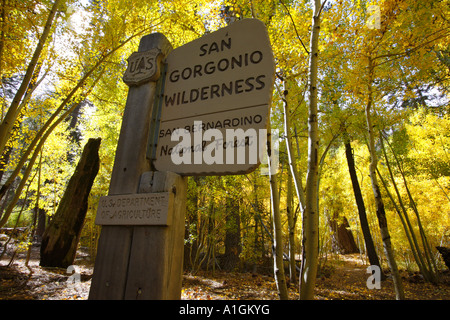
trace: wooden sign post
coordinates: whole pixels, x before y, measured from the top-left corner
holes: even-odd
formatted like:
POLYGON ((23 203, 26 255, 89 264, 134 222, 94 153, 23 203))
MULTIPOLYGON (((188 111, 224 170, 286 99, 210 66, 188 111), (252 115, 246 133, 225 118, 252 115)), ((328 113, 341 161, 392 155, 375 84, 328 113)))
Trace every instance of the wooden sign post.
POLYGON ((186 190, 187 186, 186 178, 170 172, 151 172, 151 162, 146 158, 148 141, 157 95, 157 81, 160 75, 160 62, 173 49, 164 35, 157 33, 142 37, 138 52, 129 57, 127 72, 124 76, 124 81, 130 86, 124 113, 109 190, 109 196, 101 198, 96 223, 102 225, 89 299, 180 299, 181 290, 186 190))
POLYGON ((122 80, 130 86, 110 184, 109 195, 100 199, 95 223, 102 225, 89 299, 180 299, 181 287, 187 184, 186 175, 216 175, 248 173, 256 169, 260 160, 255 155, 265 149, 264 142, 266 138, 275 71, 275 66, 267 30, 261 21, 254 19, 244 19, 173 50, 164 35, 157 33, 146 36, 141 39, 138 52, 132 54, 128 60, 128 68, 122 80), (178 144, 173 132, 182 133, 183 145, 178 144), (166 68, 160 68, 163 60, 166 68), (183 161, 178 162, 178 157, 183 157, 183 161))

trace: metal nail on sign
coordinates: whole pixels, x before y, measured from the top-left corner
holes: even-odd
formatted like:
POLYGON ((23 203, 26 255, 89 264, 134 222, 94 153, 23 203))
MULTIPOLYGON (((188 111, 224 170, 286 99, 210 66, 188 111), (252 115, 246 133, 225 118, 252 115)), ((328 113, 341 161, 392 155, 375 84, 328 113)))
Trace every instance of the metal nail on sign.
POLYGON ((123 80, 128 86, 137 86, 150 81, 155 81, 159 78, 160 74, 159 62, 162 58, 162 54, 160 50, 156 48, 150 50, 142 52, 136 52, 132 53, 128 59, 128 66, 126 72, 124 73, 123 80))

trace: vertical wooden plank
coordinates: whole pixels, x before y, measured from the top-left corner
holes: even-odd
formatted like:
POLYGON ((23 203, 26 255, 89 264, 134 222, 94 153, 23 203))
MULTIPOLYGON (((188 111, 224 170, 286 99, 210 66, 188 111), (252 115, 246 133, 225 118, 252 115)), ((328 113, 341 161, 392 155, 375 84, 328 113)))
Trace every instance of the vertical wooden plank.
POLYGON ((165 274, 167 295, 165 299, 181 299, 182 275, 183 271, 184 249, 185 219, 187 192, 187 177, 178 176, 174 184, 175 188, 171 187, 171 189, 175 194, 172 210, 174 214, 172 218, 172 224, 170 230, 168 248, 169 257, 168 258, 167 270, 165 274))
POLYGON ((89 297, 90 300, 119 300, 123 299, 127 275, 126 271, 128 267, 128 258, 130 251, 132 239, 132 226, 103 226, 98 244, 98 252, 95 264, 94 274, 92 279, 89 297))
MULTIPOLYGON (((122 123, 109 190, 109 195, 137 193, 141 174, 146 171, 150 170, 150 163, 146 156, 152 109, 156 88, 156 83, 151 81, 138 86, 130 86, 129 90, 122 123)), ((123 299, 125 291, 128 271, 128 264, 132 242, 134 227, 118 226, 103 226, 98 245, 97 254, 91 286, 89 299, 123 299)), ((159 48, 164 57, 170 52, 171 46, 168 40, 161 33, 156 33, 145 36, 141 39, 138 52, 142 52, 155 48, 159 48)))
POLYGON ((187 183, 186 178, 170 172, 154 172, 143 178, 140 191, 153 192, 172 192, 174 196, 169 206, 169 211, 171 223, 169 226, 134 226, 133 241, 128 269, 128 277, 125 295, 125 299, 180 299, 183 262, 184 224, 186 205, 187 183))

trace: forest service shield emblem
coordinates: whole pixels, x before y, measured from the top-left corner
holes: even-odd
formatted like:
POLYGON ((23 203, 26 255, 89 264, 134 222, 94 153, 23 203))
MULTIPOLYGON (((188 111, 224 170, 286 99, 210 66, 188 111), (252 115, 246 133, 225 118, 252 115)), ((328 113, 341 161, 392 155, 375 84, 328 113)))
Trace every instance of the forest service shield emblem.
POLYGON ((155 81, 159 78, 160 72, 159 63, 162 58, 162 54, 159 49, 155 48, 147 51, 141 52, 136 52, 132 53, 128 59, 128 66, 126 72, 124 73, 123 80, 128 86, 137 86, 150 81, 155 81))

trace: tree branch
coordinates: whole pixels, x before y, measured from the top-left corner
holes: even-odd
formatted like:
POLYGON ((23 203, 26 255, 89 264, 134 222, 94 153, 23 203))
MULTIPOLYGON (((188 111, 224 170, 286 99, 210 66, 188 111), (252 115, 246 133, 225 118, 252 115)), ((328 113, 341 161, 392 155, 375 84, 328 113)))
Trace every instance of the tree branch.
POLYGON ((293 24, 294 29, 296 33, 297 37, 307 54, 309 55, 310 53, 307 49, 300 37, 298 32, 294 21, 292 15, 291 15, 289 10, 282 0, 280 0, 280 2, 283 6, 287 12, 293 24))

